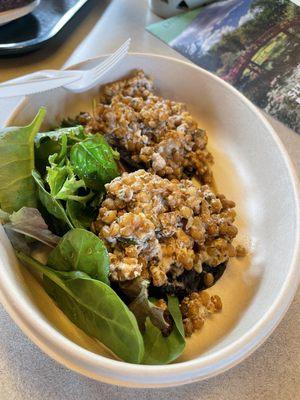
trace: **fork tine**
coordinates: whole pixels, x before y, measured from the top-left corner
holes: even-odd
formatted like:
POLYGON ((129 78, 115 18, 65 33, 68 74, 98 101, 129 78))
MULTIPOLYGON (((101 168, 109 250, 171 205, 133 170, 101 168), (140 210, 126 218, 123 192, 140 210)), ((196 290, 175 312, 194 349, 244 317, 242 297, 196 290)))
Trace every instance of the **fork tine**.
POLYGON ((92 69, 91 73, 92 72, 97 74, 102 73, 102 69, 103 70, 105 71, 108 66, 115 62, 115 59, 119 60, 120 55, 121 56, 128 51, 130 44, 131 39, 127 39, 117 50, 104 61, 100 64, 92 69))
POLYGON ((114 58, 119 56, 119 54, 123 54, 124 51, 128 51, 130 45, 131 39, 129 38, 112 54, 108 57, 100 64, 94 68, 95 71, 98 70, 104 66, 105 66, 111 62, 114 58))
POLYGON ((123 58, 128 52, 131 39, 127 39, 117 50, 98 65, 90 70, 86 70, 84 73, 81 84, 73 85, 65 85, 64 87, 68 90, 78 93, 88 90, 95 86, 101 79, 103 75, 123 58))
POLYGON ((125 50, 121 53, 120 53, 112 59, 111 58, 110 62, 100 68, 96 71, 93 71, 94 79, 97 79, 103 75, 106 71, 110 69, 117 63, 127 54, 127 50, 125 50))
POLYGON ((118 53, 119 54, 114 54, 114 56, 109 59, 105 64, 100 66, 92 72, 93 76, 95 76, 97 77, 102 75, 109 69, 113 66, 121 59, 127 54, 127 49, 123 49, 123 51, 118 53))
POLYGON ((127 53, 127 51, 121 51, 123 52, 119 53, 108 60, 107 61, 104 65, 99 66, 98 68, 93 71, 92 70, 93 74, 98 75, 106 71, 112 65, 115 63, 115 60, 119 60, 120 58, 121 57, 127 53))

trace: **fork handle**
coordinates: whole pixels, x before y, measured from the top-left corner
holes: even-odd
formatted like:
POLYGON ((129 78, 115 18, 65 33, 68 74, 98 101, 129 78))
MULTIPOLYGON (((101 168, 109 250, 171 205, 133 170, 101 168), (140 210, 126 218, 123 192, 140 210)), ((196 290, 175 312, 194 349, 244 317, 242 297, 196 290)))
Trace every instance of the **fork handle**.
POLYGON ((6 81, 0 84, 0 88, 4 86, 6 87, 11 85, 15 85, 19 83, 30 82, 37 82, 41 79, 48 78, 53 78, 72 77, 76 78, 76 77, 80 78, 82 76, 82 72, 77 70, 42 70, 36 72, 25 75, 11 80, 6 81))

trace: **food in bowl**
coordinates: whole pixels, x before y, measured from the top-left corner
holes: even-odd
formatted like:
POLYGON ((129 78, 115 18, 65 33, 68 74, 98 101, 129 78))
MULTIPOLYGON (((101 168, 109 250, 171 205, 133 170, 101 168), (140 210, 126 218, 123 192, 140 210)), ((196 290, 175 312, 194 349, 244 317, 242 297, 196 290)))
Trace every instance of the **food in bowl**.
POLYGON ((84 124, 89 132, 103 132, 111 145, 117 148, 123 160, 135 168, 145 168, 149 171, 169 179, 181 179, 195 176, 203 183, 211 183, 212 179, 211 167, 213 160, 212 156, 207 149, 207 136, 205 131, 199 128, 196 122, 187 110, 184 104, 154 95, 152 80, 146 76, 143 71, 138 71, 132 78, 106 85, 101 92, 100 101, 95 108, 94 117, 87 113, 82 113, 79 117, 79 121, 84 124))
POLYGON ((206 147, 207 137, 182 104, 161 98, 154 94, 152 81, 140 70, 131 78, 107 85, 101 91, 100 101, 93 116, 82 112, 75 120, 66 119, 62 126, 53 131, 38 133, 46 111, 42 107, 30 126, 3 129, 0 136, 0 188, 1 220, 20 260, 42 274, 45 289, 70 320, 91 336, 101 341, 119 358, 127 362, 149 364, 165 364, 173 361, 183 352, 187 337, 200 328, 211 314, 221 311, 223 303, 218 295, 210 295, 204 290, 212 286, 222 275, 230 258, 243 255, 244 248, 232 245, 236 234, 234 203, 216 191, 211 170, 212 158, 206 147), (41 242, 47 249, 47 260, 45 266, 35 258, 36 242, 41 242))

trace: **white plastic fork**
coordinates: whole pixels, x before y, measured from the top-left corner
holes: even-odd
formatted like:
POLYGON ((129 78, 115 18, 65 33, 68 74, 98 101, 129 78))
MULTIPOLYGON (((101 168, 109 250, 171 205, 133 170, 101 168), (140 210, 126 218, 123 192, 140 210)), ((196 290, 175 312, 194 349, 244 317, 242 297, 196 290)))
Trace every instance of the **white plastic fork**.
MULTIPOLYGON (((116 51, 105 60, 95 67, 89 70, 83 71, 77 71, 82 74, 81 79, 67 85, 64 85, 64 88, 73 92, 78 93, 86 91, 90 89, 100 82, 100 80, 105 73, 110 70, 121 60, 127 55, 129 48, 131 39, 129 38, 121 45, 117 51, 116 51)), ((70 70, 70 72, 74 72, 74 70, 70 70)))
POLYGON ((128 52, 131 40, 128 39, 112 54, 95 67, 88 70, 46 70, 40 71, 11 80, 0 84, 0 98, 21 96, 24 95, 29 95, 42 92, 60 87, 63 87, 70 91, 77 93, 83 92, 88 90, 100 83, 102 77, 111 69, 125 57, 128 52))

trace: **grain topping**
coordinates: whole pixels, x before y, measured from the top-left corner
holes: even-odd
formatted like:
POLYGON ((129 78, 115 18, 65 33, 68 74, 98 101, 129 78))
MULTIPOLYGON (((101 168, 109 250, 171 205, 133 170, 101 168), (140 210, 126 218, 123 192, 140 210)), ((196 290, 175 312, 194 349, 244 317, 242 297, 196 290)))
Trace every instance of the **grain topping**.
POLYGON ((166 99, 154 94, 152 80, 145 75, 143 71, 139 71, 131 78, 122 80, 103 86, 99 104, 95 107, 94 116, 86 114, 79 116, 79 122, 85 124, 87 129, 91 132, 102 132, 111 145, 117 148, 123 158, 132 166, 146 169, 157 174, 162 177, 180 179, 196 175, 201 182, 210 184, 212 180, 211 166, 213 159, 206 147, 207 143, 207 136, 205 131, 199 128, 197 123, 187 110, 184 104, 166 99))
MULTIPOLYGON (((152 282, 153 286, 161 286, 181 275, 186 270, 194 270, 201 272, 203 263, 211 267, 215 267, 227 261, 231 257, 236 255, 232 242, 237 233, 237 229, 233 223, 235 217, 234 202, 228 200, 222 195, 214 194, 208 186, 198 187, 189 180, 168 180, 141 169, 132 173, 125 173, 106 185, 107 195, 100 208, 98 217, 94 224, 93 228, 106 243, 110 252, 111 268, 111 279, 117 281, 129 280, 141 275, 152 282)), ((205 285, 210 286, 213 282, 211 274, 205 274, 205 285)))

